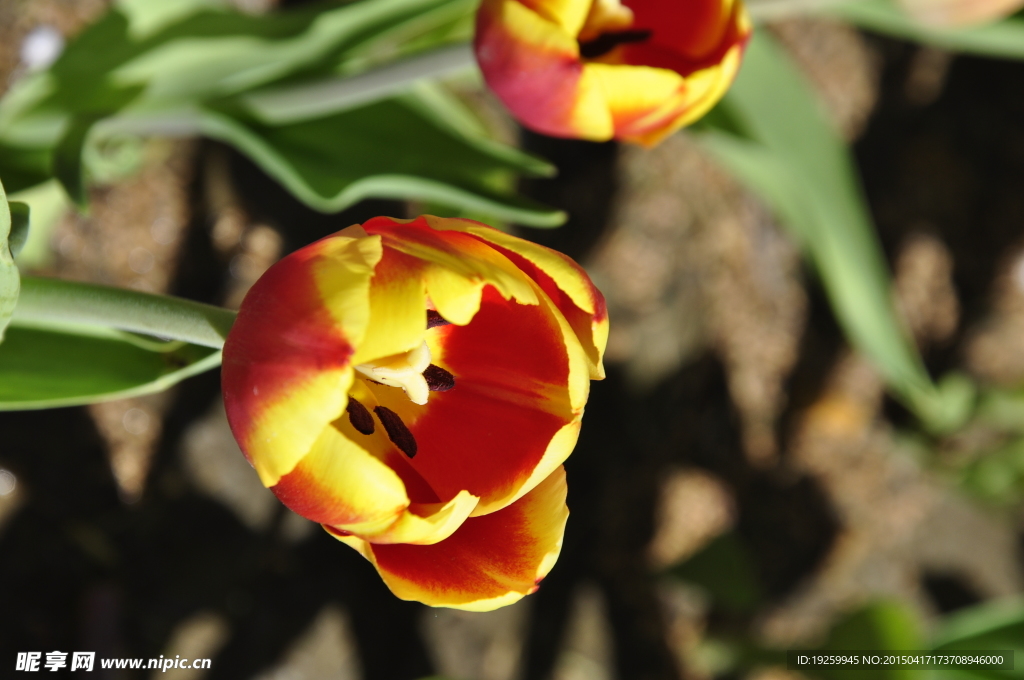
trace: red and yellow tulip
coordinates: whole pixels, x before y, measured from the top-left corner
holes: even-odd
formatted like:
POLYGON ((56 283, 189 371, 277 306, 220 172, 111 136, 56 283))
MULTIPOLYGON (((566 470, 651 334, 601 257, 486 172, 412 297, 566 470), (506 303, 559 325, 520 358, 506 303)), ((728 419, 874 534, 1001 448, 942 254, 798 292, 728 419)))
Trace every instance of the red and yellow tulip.
POLYGON ((265 485, 293 511, 316 522, 367 558, 398 597, 434 605, 481 611, 506 605, 533 591, 557 560, 567 515, 563 463, 576 443, 590 380, 603 377, 602 357, 608 331, 604 299, 578 264, 559 253, 468 220, 424 216, 410 221, 380 217, 348 228, 297 251, 275 264, 248 292, 224 349, 223 389, 229 422, 241 448, 265 485))
POLYGON ((650 146, 681 127, 701 118, 723 96, 736 75, 752 27, 740 0, 618 0, 483 0, 477 15, 474 48, 485 81, 522 124, 544 134, 600 141, 618 139, 650 146))
POLYGON ((1024 0, 900 0, 906 11, 922 23, 941 28, 965 26, 995 21, 1010 15, 1024 7, 1024 0))

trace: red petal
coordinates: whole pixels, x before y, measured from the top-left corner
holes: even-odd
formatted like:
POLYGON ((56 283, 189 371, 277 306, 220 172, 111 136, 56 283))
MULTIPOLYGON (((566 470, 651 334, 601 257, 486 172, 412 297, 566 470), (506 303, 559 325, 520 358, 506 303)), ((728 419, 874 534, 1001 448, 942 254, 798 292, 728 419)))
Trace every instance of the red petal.
POLYGON ((506 494, 532 474, 557 431, 576 417, 570 406, 567 386, 569 366, 565 345, 558 325, 537 306, 520 305, 506 301, 488 286, 480 310, 468 327, 450 326, 440 330, 445 331, 443 366, 455 376, 456 388, 445 393, 433 393, 423 415, 410 426, 422 449, 411 463, 443 498, 448 498, 464 488, 486 500, 506 494))
POLYGON ((368 544, 341 537, 372 560, 387 584, 400 598, 417 600, 435 606, 445 606, 481 611, 508 604, 536 590, 537 585, 550 570, 558 556, 568 512, 565 504, 566 486, 564 469, 559 468, 531 492, 512 505, 491 514, 467 519, 452 536, 434 545, 382 545, 368 544))

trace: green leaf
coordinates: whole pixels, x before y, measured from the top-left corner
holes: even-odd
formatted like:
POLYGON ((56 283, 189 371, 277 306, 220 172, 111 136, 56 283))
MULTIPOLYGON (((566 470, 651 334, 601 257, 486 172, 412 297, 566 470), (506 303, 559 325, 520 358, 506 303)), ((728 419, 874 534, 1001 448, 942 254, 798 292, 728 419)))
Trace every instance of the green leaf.
POLYGON ((0 347, 0 410, 15 410, 74 405, 157 392, 195 374, 217 367, 221 360, 220 349, 236 315, 232 311, 182 299, 82 283, 26 276, 21 281, 21 292, 8 327, 6 340, 0 347))
POLYGON ((20 277, 9 242, 12 231, 12 215, 8 205, 5 191, 2 183, 0 183, 0 342, 4 339, 6 327, 10 321, 17 303, 20 291, 20 277))
POLYGON ((30 188, 44 182, 51 177, 52 151, 48 149, 20 147, 6 144, 0 141, 0 175, 8 191, 14 193, 30 188))
POLYGON ((1012 650, 1014 654, 1014 670, 961 670, 943 677, 967 680, 1024 678, 1024 599, 1018 597, 1000 601, 983 603, 951 614, 943 619, 933 638, 933 648, 938 651, 969 650, 1012 650))
POLYGON ((775 210, 782 223, 792 231, 816 268, 837 318, 851 343, 874 362, 892 389, 926 424, 942 422, 952 407, 941 402, 915 347, 899 320, 890 295, 890 276, 861 193, 854 167, 844 143, 826 119, 802 74, 766 32, 757 32, 749 44, 743 68, 716 116, 710 119, 704 139, 711 151, 739 178, 775 210))
POLYGON ((209 111, 203 116, 203 133, 235 146, 308 205, 323 212, 335 212, 368 197, 431 201, 532 226, 557 226, 564 221, 565 214, 516 195, 509 187, 509 178, 516 172, 540 177, 551 173, 551 167, 538 159, 487 139, 453 123, 452 103, 423 83, 414 92, 322 118, 273 127, 223 112, 209 111))
POLYGON ((164 0, 116 0, 116 5, 127 18, 131 36, 137 39, 141 39, 153 34, 183 19, 204 9, 217 8, 223 8, 226 4, 221 0, 177 0, 171 3, 164 0))
POLYGON ((28 276, 22 278, 19 301, 12 323, 27 327, 64 328, 70 323, 70 334, 78 333, 80 327, 112 329, 165 338, 217 349, 221 349, 237 314, 229 310, 184 299, 92 284, 40 277, 28 276))
POLYGON ((239 97, 242 104, 258 121, 273 125, 290 123, 329 115, 394 95, 408 89, 419 79, 457 73, 476 66, 469 44, 459 44, 404 60, 351 77, 333 78, 261 90, 239 97))
POLYGON ((980 396, 976 414, 983 423, 989 427, 1018 434, 1024 434, 1024 388, 1006 389, 990 388, 980 396))
POLYGON ((68 196, 80 207, 84 207, 87 203, 87 196, 83 171, 82 153, 90 130, 97 121, 96 116, 78 116, 73 118, 66 132, 55 148, 53 160, 53 174, 60 182, 68 196))
POLYGON ((29 206, 25 203, 12 201, 8 203, 11 219, 10 234, 9 232, 8 243, 9 249, 13 258, 17 258, 27 241, 29 232, 30 214, 29 206))
POLYGON ((1011 17, 999 22, 963 28, 948 29, 934 28, 917 21, 908 15, 892 0, 854 0, 831 7, 828 11, 865 29, 900 38, 933 45, 950 50, 1000 58, 1024 59, 1024 17, 1011 17))
MULTIPOLYGON (((356 68, 348 56, 372 66, 364 52, 396 29, 428 18, 440 10, 465 8, 466 0, 367 0, 345 4, 329 3, 253 16, 227 9, 216 2, 153 3, 134 0, 110 11, 78 35, 49 70, 20 80, 0 102, 0 140, 39 152, 51 149, 67 131, 69 117, 80 116, 112 116, 127 107, 150 114, 229 96, 294 77, 337 76, 339 67, 356 68), (179 5, 178 11, 152 10, 151 4, 179 5), (140 20, 144 30, 137 30, 140 20)), ((449 20, 442 16, 422 27, 426 32, 449 20)))
POLYGON ((873 649, 889 651, 896 650, 918 650, 924 647, 920 623, 917 617, 902 603, 895 601, 879 601, 871 604, 850 614, 832 628, 824 649, 873 649))
POLYGON ((1010 505, 1018 503, 1024 494, 1024 440, 1017 439, 995 449, 982 452, 977 459, 968 464, 960 473, 960 483, 967 492, 987 502, 1000 505, 1010 505))
MULTIPOLYGON (((347 53, 362 49, 395 28, 461 0, 364 0, 345 4, 332 3, 253 16, 216 7, 193 9, 179 21, 164 22, 164 27, 142 38, 137 35, 128 17, 114 9, 73 41, 50 70, 57 81, 53 94, 41 103, 74 113, 95 112, 109 90, 144 86, 143 101, 170 103, 202 101, 245 92, 297 74, 331 73, 347 53)), ((111 114, 125 104, 112 102, 111 114)))
POLYGON ((12 193, 9 197, 12 203, 16 201, 26 205, 30 216, 26 231, 27 240, 20 253, 15 254, 20 270, 45 268, 50 262, 53 255, 49 245, 54 230, 71 205, 67 196, 58 181, 52 180, 38 185, 30 189, 12 193))
MULTIPOLYGON (((172 11, 148 0, 121 0, 120 5, 77 36, 49 71, 12 91, 14 98, 0 101, 0 140, 21 150, 12 163, 22 189, 45 179, 52 170, 79 206, 85 202, 83 159, 104 160, 95 147, 127 135, 203 133, 238 147, 309 206, 327 212, 338 211, 368 196, 442 203, 450 208, 534 226, 558 226, 565 215, 515 194, 516 175, 548 176, 554 172, 550 164, 489 139, 452 99, 421 84, 392 102, 379 100, 412 87, 416 79, 473 66, 468 46, 435 49, 465 39, 474 6, 473 0, 364 0, 343 4, 335 3, 252 16, 232 11, 216 1, 188 0, 172 11), (375 67, 411 53, 418 57, 380 68, 375 67)), ((84 163, 94 180, 103 163, 84 163)), ((0 171, 7 159, 0 152, 0 171)))
MULTIPOLYGON (((908 651, 924 649, 919 620, 904 604, 893 601, 881 601, 869 605, 847 616, 832 629, 822 650, 849 650, 908 651)), ((909 669, 878 668, 870 670, 870 677, 876 680, 920 680, 922 671, 909 669)), ((840 680, 851 677, 849 669, 814 669, 814 675, 827 680, 840 680)))
POLYGON ((31 327, 15 323, 8 327, 5 340, 0 347, 0 410, 18 410, 77 405, 162 391, 186 378, 216 367, 220 364, 220 350, 181 343, 155 343, 99 327, 31 327), (166 351, 152 351, 161 346, 166 351))

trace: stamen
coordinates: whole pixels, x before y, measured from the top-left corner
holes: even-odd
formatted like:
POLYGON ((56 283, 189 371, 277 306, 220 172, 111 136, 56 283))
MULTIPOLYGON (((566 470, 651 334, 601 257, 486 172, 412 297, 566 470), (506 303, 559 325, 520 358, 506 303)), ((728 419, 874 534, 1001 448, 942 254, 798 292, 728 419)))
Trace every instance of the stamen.
POLYGON ((427 310, 427 329, 431 329, 436 327, 450 325, 450 322, 445 319, 435 310, 427 310))
POLYGON ((417 444, 413 435, 406 426, 397 413, 383 406, 376 406, 374 411, 381 422, 389 438, 395 446, 410 458, 415 457, 417 450, 417 444))
POLYGON ((455 387, 455 378, 449 371, 431 363, 423 373, 428 386, 429 391, 437 391, 442 392, 447 391, 455 387))
POLYGON ((421 405, 426 404, 429 392, 428 387, 421 373, 430 365, 431 355, 427 343, 423 340, 419 346, 407 352, 382 358, 355 366, 355 370, 371 380, 385 385, 402 388, 412 402, 421 405))
POLYGON ((583 58, 592 59, 602 56, 610 52, 618 45, 645 41, 651 37, 653 31, 646 29, 630 30, 612 33, 605 33, 592 40, 580 43, 580 54, 583 58))
POLYGON ((367 435, 373 434, 375 430, 375 425, 372 416, 366 407, 360 402, 350 396, 348 402, 346 409, 350 422, 355 429, 362 434, 367 435))

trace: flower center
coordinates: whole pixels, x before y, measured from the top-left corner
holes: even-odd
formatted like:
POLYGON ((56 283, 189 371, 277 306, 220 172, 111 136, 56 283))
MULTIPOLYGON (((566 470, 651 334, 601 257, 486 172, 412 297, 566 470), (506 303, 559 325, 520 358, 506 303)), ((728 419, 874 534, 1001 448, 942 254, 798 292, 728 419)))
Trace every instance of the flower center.
POLYGON ((629 30, 620 32, 603 34, 592 40, 579 43, 580 54, 582 58, 594 59, 602 56, 610 52, 619 45, 629 43, 642 42, 650 38, 652 31, 645 29, 641 30, 629 30))
MULTIPOLYGON (((373 382, 403 389, 410 401, 418 405, 426 405, 430 391, 447 391, 455 387, 455 378, 449 371, 431 363, 431 354, 425 339, 420 345, 404 353, 393 355, 355 366, 355 370, 367 379, 373 382)), ((373 405, 373 412, 396 447, 412 459, 417 450, 417 444, 413 435, 397 413, 381 405, 373 405)), ((375 432, 375 422, 370 410, 350 394, 346 410, 351 424, 361 434, 370 435, 375 432)), ((427 329, 450 324, 434 310, 428 310, 427 329)), ((371 404, 375 400, 370 396, 371 404)))
POLYGON ((355 370, 373 381, 386 385, 402 388, 413 403, 423 405, 427 403, 429 388, 424 372, 431 364, 431 354, 425 340, 420 345, 407 352, 390 356, 355 366, 355 370))
POLYGON ((619 0, 594 0, 584 25, 578 36, 580 56, 587 59, 595 59, 610 52, 619 45, 647 40, 651 35, 651 30, 630 30, 633 24, 634 18, 632 10, 622 5, 619 0))

